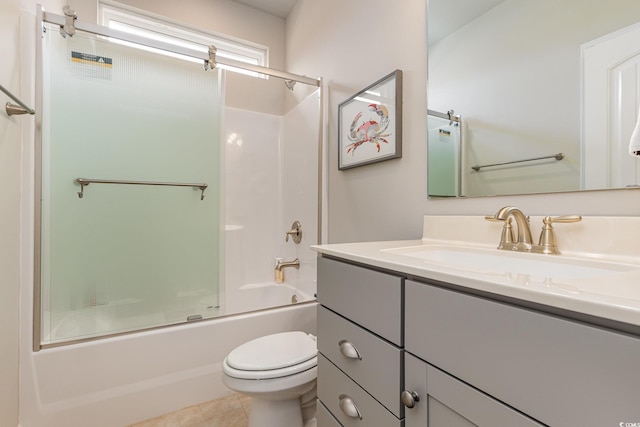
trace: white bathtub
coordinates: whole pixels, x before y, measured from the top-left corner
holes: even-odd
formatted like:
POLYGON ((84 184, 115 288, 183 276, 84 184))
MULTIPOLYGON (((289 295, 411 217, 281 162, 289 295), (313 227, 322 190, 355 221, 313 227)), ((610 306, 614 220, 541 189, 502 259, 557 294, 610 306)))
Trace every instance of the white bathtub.
MULTIPOLYGON (((238 345, 262 335, 291 330, 301 330, 316 334, 316 303, 311 302, 148 331, 67 346, 47 349, 29 355, 29 366, 23 369, 22 395, 29 398, 22 401, 21 427, 83 427, 89 425, 96 427, 121 427, 201 402, 219 398, 231 393, 221 382, 221 363, 228 352, 238 345)), ((290 293, 290 289, 277 285, 245 287, 247 301, 252 297, 258 298, 266 293, 290 293)))
POLYGON ((226 304, 221 307, 221 314, 232 314, 260 310, 265 308, 283 306, 298 302, 312 301, 315 297, 311 293, 315 287, 315 283, 298 285, 289 283, 278 284, 274 282, 268 282, 264 283, 243 285, 237 289, 227 288, 225 298, 226 304))
POLYGON ((218 303, 217 295, 189 295, 164 302, 149 302, 139 299, 131 299, 100 304, 70 311, 57 316, 58 321, 49 321, 49 313, 45 315, 45 325, 42 331, 43 342, 49 344, 64 342, 144 329, 155 326, 182 323, 190 316, 195 314, 207 319, 215 317, 239 314, 289 305, 314 300, 315 283, 301 284, 266 282, 257 284, 249 284, 241 286, 229 286, 224 292, 224 302, 218 303), (55 324, 50 331, 49 324, 55 324))

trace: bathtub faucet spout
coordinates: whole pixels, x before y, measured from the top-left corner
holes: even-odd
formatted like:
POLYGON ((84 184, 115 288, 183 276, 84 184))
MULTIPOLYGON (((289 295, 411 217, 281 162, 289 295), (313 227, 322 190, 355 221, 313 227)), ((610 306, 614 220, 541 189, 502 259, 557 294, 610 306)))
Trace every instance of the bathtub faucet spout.
POLYGON ((299 269, 300 265, 299 259, 297 258, 292 261, 283 261, 279 259, 276 262, 275 271, 276 283, 284 283, 284 268, 291 267, 295 267, 293 268, 299 269))

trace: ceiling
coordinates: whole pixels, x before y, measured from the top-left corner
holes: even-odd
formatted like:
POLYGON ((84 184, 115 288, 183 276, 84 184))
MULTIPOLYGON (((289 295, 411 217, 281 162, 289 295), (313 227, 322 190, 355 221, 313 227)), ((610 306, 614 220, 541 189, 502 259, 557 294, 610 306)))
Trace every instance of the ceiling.
POLYGON ((262 11, 282 18, 286 18, 297 2, 297 0, 233 0, 239 3, 249 6, 262 11))
POLYGON ((428 38, 430 46, 438 41, 465 25, 499 4, 505 0, 429 0, 428 9, 428 38))
MULTIPOLYGON (((428 14, 429 18, 428 35, 429 44, 433 44, 486 12, 505 0, 429 0, 429 9, 428 14), (432 18, 437 16, 437 20, 432 18)), ((285 19, 298 1, 296 0, 232 0, 234 1, 259 10, 285 19)))

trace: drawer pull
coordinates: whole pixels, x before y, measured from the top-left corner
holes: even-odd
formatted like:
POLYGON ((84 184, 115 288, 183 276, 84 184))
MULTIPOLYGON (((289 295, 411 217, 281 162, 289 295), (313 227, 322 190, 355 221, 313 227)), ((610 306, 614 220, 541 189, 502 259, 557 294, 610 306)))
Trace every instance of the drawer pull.
POLYGON ((401 399, 404 405, 408 408, 414 408, 416 404, 420 399, 418 395, 415 391, 409 392, 411 391, 404 390, 401 394, 401 399))
POLYGON ((357 407, 353 401, 348 395, 343 394, 339 396, 339 404, 340 408, 344 414, 352 418, 357 418, 361 420, 363 419, 357 407))
POLYGON ((348 358, 362 360, 362 358, 356 347, 350 342, 346 340, 342 340, 338 342, 339 348, 342 355, 348 358))

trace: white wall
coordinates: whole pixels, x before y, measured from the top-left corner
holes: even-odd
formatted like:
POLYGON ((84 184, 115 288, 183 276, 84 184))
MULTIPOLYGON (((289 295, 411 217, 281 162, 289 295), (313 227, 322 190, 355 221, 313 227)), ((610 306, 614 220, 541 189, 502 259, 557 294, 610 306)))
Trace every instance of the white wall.
MULTIPOLYGON (((0 356, 0 426, 15 426, 18 422, 18 368, 19 342, 18 331, 19 271, 20 185, 21 121, 34 119, 15 116, 10 118, 5 114, 4 105, 10 99, 0 92, 0 103, 2 107, 0 114, 0 270, 0 338, 1 345, 0 356)), ((17 96, 21 96, 20 84, 19 37, 19 4, 17 0, 0 0, 0 50, 4 55, 0 69, 0 84, 17 96)))
POLYGON ((422 216, 426 214, 481 215, 493 213, 503 206, 515 204, 531 215, 555 215, 566 214, 630 216, 640 214, 640 192, 627 190, 445 200, 429 200, 426 196, 426 62, 426 2, 422 0, 408 0, 392 7, 384 0, 323 1, 301 0, 287 21, 287 55, 289 71, 323 76, 328 87, 329 115, 327 133, 329 144, 329 241, 334 242, 417 238, 421 236, 422 216), (405 70, 403 158, 343 171, 337 171, 337 104, 396 68, 405 70))
POLYGON ((287 19, 287 66, 289 71, 301 74, 322 76, 328 87, 326 100, 329 104, 328 128, 324 129, 329 142, 327 157, 329 172, 328 183, 329 201, 329 238, 330 242, 362 240, 410 238, 419 236, 426 197, 426 79, 426 2, 422 0, 406 0, 397 4, 382 0, 324 1, 300 0, 287 19), (402 69, 404 73, 403 140, 403 158, 342 171, 337 171, 337 107, 339 103, 396 69, 402 69))

